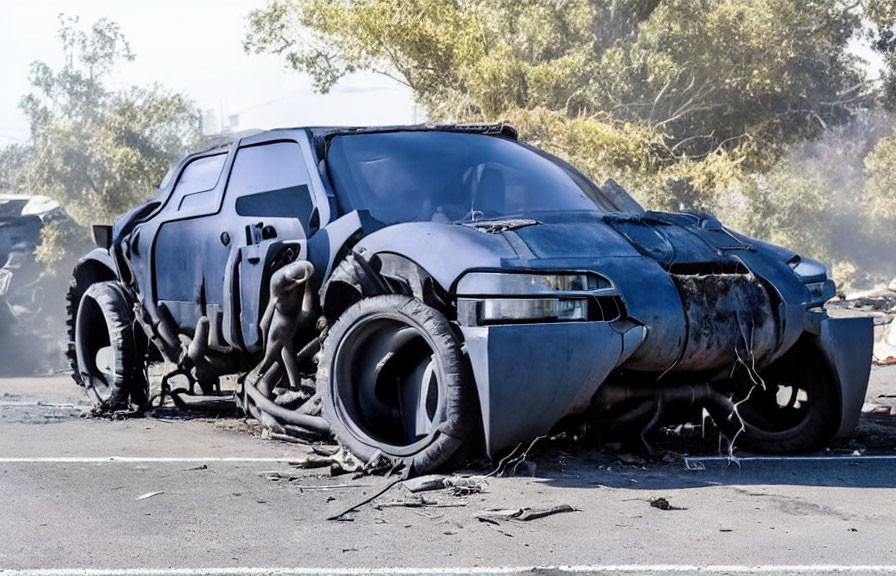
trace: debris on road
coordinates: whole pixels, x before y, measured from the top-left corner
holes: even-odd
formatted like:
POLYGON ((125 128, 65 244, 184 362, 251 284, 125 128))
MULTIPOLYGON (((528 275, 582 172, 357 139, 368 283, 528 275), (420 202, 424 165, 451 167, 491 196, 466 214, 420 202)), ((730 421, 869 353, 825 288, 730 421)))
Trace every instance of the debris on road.
POLYGON ((377 499, 403 480, 400 478, 391 482, 379 491, 362 501, 346 509, 338 514, 327 518, 328 521, 340 521, 344 520, 346 515, 377 499))
POLYGON ((422 496, 416 496, 412 498, 401 500, 395 500, 375 505, 374 508, 381 511, 383 508, 394 507, 421 508, 427 507, 442 508, 447 508, 464 507, 467 503, 461 502, 442 503, 432 500, 428 500, 422 496))
POLYGON ((454 496, 466 496, 472 494, 479 493, 483 491, 484 480, 473 477, 468 478, 451 476, 435 475, 428 475, 409 479, 403 482, 404 487, 413 493, 446 489, 451 489, 454 496))
POLYGON ((688 509, 684 507, 672 506, 667 499, 663 497, 652 499, 649 502, 650 506, 664 511, 686 510, 688 509))
POLYGON ((440 490, 446 488, 446 477, 441 475, 427 475, 408 479, 403 482, 404 486, 413 493, 435 490, 440 490))
POLYGON ((149 492, 141 495, 136 498, 137 501, 148 499, 158 495, 164 494, 164 491, 155 491, 153 492, 149 492))
POLYGON ((564 504, 546 508, 533 508, 527 507, 516 509, 493 509, 476 515, 477 519, 483 522, 510 521, 529 521, 539 519, 558 514, 578 511, 577 509, 567 504, 564 504))

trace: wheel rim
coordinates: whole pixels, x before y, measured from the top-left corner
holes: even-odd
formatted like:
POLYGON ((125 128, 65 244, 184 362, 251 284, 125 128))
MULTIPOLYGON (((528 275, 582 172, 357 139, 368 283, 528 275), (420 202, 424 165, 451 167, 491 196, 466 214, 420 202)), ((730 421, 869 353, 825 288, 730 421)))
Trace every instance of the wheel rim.
POLYGON ((438 424, 444 415, 444 395, 441 368, 431 340, 422 329, 403 318, 383 314, 365 318, 352 327, 342 339, 334 356, 331 386, 337 416, 357 438, 366 443, 398 456, 410 455, 429 444, 438 431, 438 424))
POLYGON ((96 399, 101 404, 109 401, 113 394, 115 378, 115 353, 111 343, 111 338, 107 323, 97 302, 89 297, 85 297, 80 305, 76 322, 76 345, 79 371, 86 388, 96 399))
POLYGON ((801 362, 783 362, 771 367, 763 376, 764 387, 756 385, 751 391, 749 399, 740 406, 738 411, 745 425, 750 427, 753 435, 763 439, 772 440, 782 438, 792 434, 804 425, 819 401, 821 392, 812 380, 820 376, 813 373, 810 367, 801 362))

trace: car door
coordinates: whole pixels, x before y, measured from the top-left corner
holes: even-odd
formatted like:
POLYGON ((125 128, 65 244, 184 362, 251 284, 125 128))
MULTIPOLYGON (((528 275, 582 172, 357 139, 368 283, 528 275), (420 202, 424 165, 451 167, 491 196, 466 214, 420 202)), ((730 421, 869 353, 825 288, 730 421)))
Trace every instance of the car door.
POLYGON ((229 260, 222 276, 225 306, 223 332, 232 345, 251 351, 257 351, 261 346, 259 323, 268 298, 269 280, 274 269, 289 261, 308 258, 307 238, 318 229, 320 217, 311 187, 311 178, 299 142, 291 140, 281 140, 240 147, 236 152, 221 211, 222 234, 229 234, 229 260))
MULTIPOLYGON (((223 293, 220 279, 229 257, 229 249, 221 244, 217 235, 209 232, 217 223, 230 155, 225 149, 188 160, 181 169, 170 195, 156 216, 135 226, 128 239, 128 258, 148 308, 154 315, 174 324, 171 328, 184 333, 191 333, 199 317, 208 316, 219 328, 223 307, 223 293)), ((212 339, 216 345, 224 345, 213 331, 212 339)))

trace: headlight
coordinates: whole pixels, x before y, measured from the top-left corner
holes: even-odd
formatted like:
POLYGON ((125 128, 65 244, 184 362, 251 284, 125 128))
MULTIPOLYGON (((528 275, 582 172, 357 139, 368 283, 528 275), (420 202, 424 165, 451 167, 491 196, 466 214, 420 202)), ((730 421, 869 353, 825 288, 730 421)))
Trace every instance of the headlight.
POLYGON ((458 282, 457 291, 458 296, 473 295, 509 295, 513 296, 536 295, 554 295, 560 293, 592 292, 612 289, 611 281, 602 276, 591 273, 569 273, 551 274, 474 272, 466 275, 458 282))
POLYGON ((588 299, 533 298, 492 298, 480 300, 463 298, 458 300, 458 319, 462 325, 473 326, 514 323, 558 322, 583 321, 588 320, 588 299))
POLYGON ((553 298, 540 298, 536 299, 489 299, 482 301, 479 318, 482 323, 541 321, 575 321, 586 320, 588 315, 587 301, 583 299, 577 300, 564 300, 553 298))
POLYGON ((477 326, 513 323, 562 322, 591 321, 610 321, 624 315, 624 306, 618 293, 607 278, 591 272, 568 272, 541 274, 530 272, 522 273, 474 272, 466 275, 459 280, 456 291, 458 320, 463 326, 477 326))

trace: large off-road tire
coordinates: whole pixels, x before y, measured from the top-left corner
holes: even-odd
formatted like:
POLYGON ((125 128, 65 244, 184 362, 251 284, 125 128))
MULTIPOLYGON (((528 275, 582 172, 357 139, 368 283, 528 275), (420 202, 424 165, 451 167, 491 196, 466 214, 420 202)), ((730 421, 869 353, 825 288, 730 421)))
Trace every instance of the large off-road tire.
POLYGON ((75 338, 75 330, 78 308, 85 293, 90 286, 98 282, 115 280, 114 273, 107 269, 95 266, 82 266, 76 268, 70 280, 66 296, 66 324, 67 334, 66 359, 75 383, 82 387, 87 384, 82 380, 78 365, 75 338))
POLYGON ((148 385, 144 371, 145 357, 145 345, 135 330, 133 303, 120 283, 111 281, 92 284, 81 297, 77 311, 74 327, 75 358, 80 380, 100 407, 109 410, 143 408, 148 401, 148 385))
POLYGON ((363 299, 349 307, 332 327, 323 345, 317 376, 317 386, 322 398, 322 414, 329 422, 337 441, 366 463, 378 453, 402 462, 412 475, 425 473, 446 465, 473 441, 478 419, 474 394, 457 337, 443 313, 411 297, 400 295, 383 295, 363 299))
MULTIPOLYGON (((712 418, 729 440, 735 440, 735 447, 758 452, 784 453, 810 450, 820 448, 834 436, 839 425, 840 400, 833 373, 823 353, 809 337, 804 337, 790 350, 761 373, 763 386, 754 386, 748 400, 738 405, 740 418, 717 407, 709 408, 712 418)), ((745 397, 744 392, 733 398, 735 402, 745 397)))

